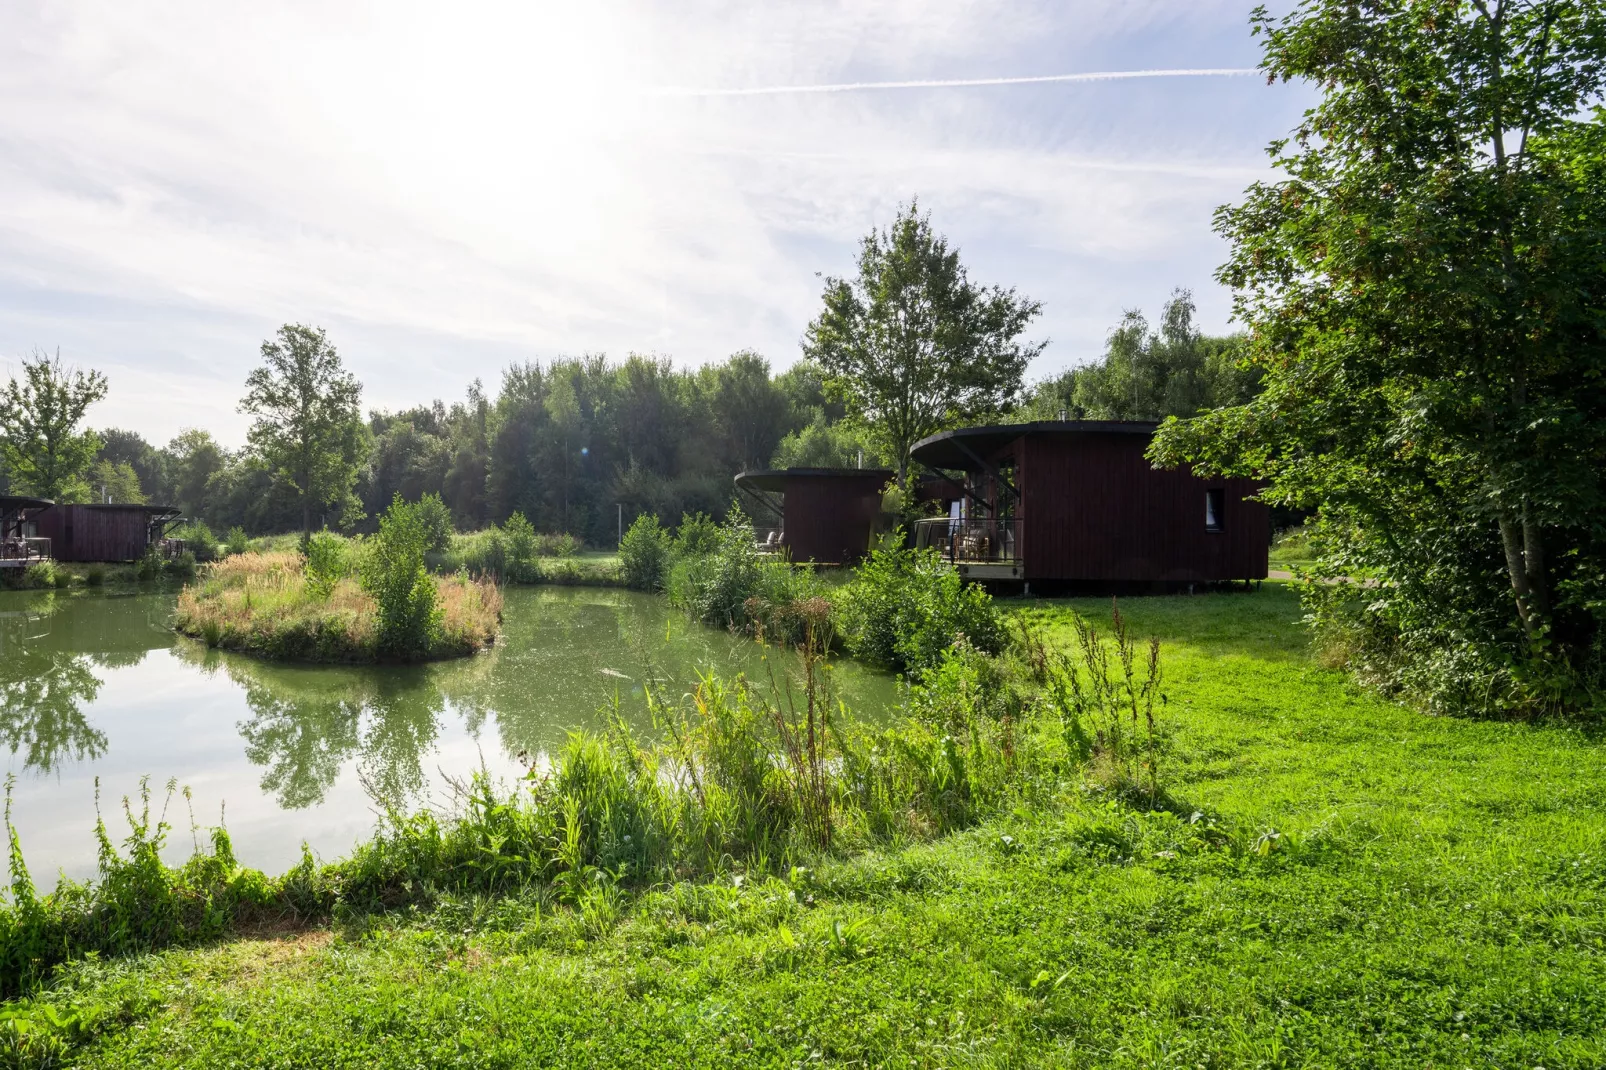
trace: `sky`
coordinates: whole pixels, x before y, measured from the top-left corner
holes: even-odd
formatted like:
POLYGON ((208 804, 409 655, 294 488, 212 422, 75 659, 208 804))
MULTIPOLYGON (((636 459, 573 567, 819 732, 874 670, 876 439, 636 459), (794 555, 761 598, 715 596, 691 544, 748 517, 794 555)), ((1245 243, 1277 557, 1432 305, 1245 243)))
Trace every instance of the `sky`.
POLYGON ((980 283, 1011 286, 1044 306, 1028 337, 1050 341, 1028 378, 1041 378, 1096 357, 1124 309, 1157 310, 1175 286, 1193 290, 1206 331, 1229 329, 1230 295, 1212 279, 1227 249, 1212 229, 1212 212, 1268 172, 1265 144, 1295 127, 1309 91, 1248 74, 1193 73, 1091 80, 1016 81, 1103 72, 1248 71, 1260 60, 1245 2, 1219 0, 913 0, 786 2, 460 0, 438 3, 279 0, 253 5, 177 0, 10 0, 0 7, 0 377, 37 348, 106 374, 111 393, 89 413, 93 426, 132 428, 159 445, 192 425, 239 445, 248 422, 235 408, 262 341, 285 321, 322 325, 363 384, 367 409, 458 398, 476 377, 493 391, 508 363, 598 352, 657 354, 693 366, 753 348, 781 369, 800 357, 799 338, 819 307, 822 276, 851 274, 858 239, 916 197, 980 283))

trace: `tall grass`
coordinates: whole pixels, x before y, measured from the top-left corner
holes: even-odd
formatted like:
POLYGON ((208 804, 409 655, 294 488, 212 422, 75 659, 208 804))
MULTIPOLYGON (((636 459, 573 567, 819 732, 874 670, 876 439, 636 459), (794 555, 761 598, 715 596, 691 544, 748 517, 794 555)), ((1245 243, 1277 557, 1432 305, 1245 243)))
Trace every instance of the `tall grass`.
MULTIPOLYGON (((232 555, 205 567, 199 580, 180 593, 175 614, 176 629, 213 647, 255 653, 286 660, 364 662, 382 658, 377 602, 349 575, 327 584, 308 581, 301 554, 283 551, 232 555)), ((456 575, 430 577, 438 599, 440 623, 422 657, 431 658, 458 656, 483 648, 495 639, 502 608, 501 593, 493 582, 456 575)))
MULTIPOLYGON (((65 882, 44 896, 31 883, 17 830, 7 822, 12 862, 12 904, 0 912, 0 994, 13 995, 45 979, 54 965, 91 952, 112 953, 200 940, 246 926, 296 924, 429 903, 446 894, 540 892, 596 915, 616 910, 619 895, 667 883, 739 872, 776 874, 820 857, 926 839, 967 826, 999 808, 1040 800, 1078 766, 1091 770, 1115 737, 1082 748, 1067 716, 1095 718, 1083 735, 1097 735, 1099 711, 1071 709, 1034 685, 1032 659, 1014 656, 1002 663, 961 644, 949 652, 943 668, 909 688, 903 707, 889 725, 857 719, 832 693, 823 657, 831 641, 829 607, 817 599, 786 607, 797 620, 802 669, 796 677, 703 676, 689 693, 676 697, 648 690, 658 741, 643 742, 616 713, 602 734, 574 733, 559 753, 531 762, 528 774, 508 788, 478 774, 462 785, 454 813, 389 811, 376 832, 347 859, 318 867, 310 858, 277 879, 237 866, 227 833, 220 827, 183 867, 167 868, 158 854, 170 827, 164 812, 152 819, 148 797, 124 810, 130 831, 119 851, 100 823, 100 879, 88 884, 65 882)), ((257 561, 239 566, 247 576, 286 576, 288 562, 257 561)), ((1158 645, 1153 645, 1150 678, 1158 680, 1158 645)), ((1127 664, 1117 644, 1113 664, 1127 664)))

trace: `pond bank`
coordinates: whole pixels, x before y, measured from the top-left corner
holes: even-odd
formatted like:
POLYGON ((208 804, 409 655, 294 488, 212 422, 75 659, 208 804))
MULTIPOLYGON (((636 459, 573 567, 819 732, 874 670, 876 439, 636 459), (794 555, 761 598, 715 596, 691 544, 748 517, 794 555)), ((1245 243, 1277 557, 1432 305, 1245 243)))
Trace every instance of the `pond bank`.
MULTIPOLYGON (((1138 812, 1068 782, 1041 799, 939 842, 806 868, 777 879, 682 884, 577 910, 540 894, 445 898, 432 908, 279 939, 252 938, 86 968, 46 998, 59 1016, 92 1015, 70 1053, 80 1066, 266 1064, 409 1066, 464 1058, 478 1065, 983 1064, 1144 1067, 1174 1056, 1180 1065, 1474 1065, 1594 1067, 1606 1061, 1606 973, 1601 954, 1606 815, 1598 741, 1574 729, 1432 719, 1366 695, 1311 661, 1289 592, 1271 583, 1260 594, 1124 599, 1122 613, 1166 642, 1174 811, 1138 812)), ((1063 647, 1071 608, 1102 616, 1108 605, 1096 600, 1022 607, 1063 647)))

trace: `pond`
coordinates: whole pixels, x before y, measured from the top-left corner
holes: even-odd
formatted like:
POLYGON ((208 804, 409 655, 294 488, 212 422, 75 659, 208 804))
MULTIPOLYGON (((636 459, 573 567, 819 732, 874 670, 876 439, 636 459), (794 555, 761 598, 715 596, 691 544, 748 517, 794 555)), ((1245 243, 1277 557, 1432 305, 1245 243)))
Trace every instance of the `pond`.
MULTIPOLYGON (((504 637, 492 651, 457 661, 410 667, 321 667, 284 665, 213 651, 168 630, 173 595, 0 592, 0 738, 10 751, 13 816, 34 881, 50 887, 58 870, 75 879, 93 875, 96 780, 112 838, 127 834, 120 806, 125 795, 137 803, 141 777, 150 777, 153 809, 161 809, 169 779, 191 790, 192 803, 172 798, 169 860, 180 862, 192 847, 190 808, 203 828, 224 817, 242 863, 277 874, 296 862, 303 840, 323 859, 337 858, 372 832, 381 797, 412 807, 450 804, 450 783, 482 767, 505 779, 522 774, 525 761, 561 746, 572 729, 601 729, 617 696, 621 717, 644 736, 652 733, 642 685, 649 678, 674 695, 688 691, 701 671, 786 679, 794 659, 734 635, 690 623, 657 596, 610 589, 537 587, 506 590, 504 637)), ((872 719, 891 706, 896 691, 893 679, 843 660, 831 669, 837 695, 872 719)))

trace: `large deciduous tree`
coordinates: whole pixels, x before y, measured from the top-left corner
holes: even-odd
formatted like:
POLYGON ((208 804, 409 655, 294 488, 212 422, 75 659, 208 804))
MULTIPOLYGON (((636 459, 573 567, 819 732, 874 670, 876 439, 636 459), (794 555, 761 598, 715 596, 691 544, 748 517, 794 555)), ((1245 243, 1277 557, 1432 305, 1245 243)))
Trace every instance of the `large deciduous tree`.
POLYGON ((1360 667, 1448 707, 1558 708, 1591 702, 1601 684, 1606 542, 1606 127, 1598 110, 1606 69, 1606 13, 1597 0, 1308 0, 1282 20, 1257 10, 1254 28, 1267 42, 1262 68, 1272 80, 1304 79, 1322 93, 1293 136, 1271 148, 1282 178, 1253 186, 1242 204, 1220 210, 1216 225, 1234 249, 1219 278, 1234 288, 1266 389, 1251 402, 1164 427, 1154 447, 1157 459, 1264 478, 1271 501, 1318 508, 1328 574, 1371 574, 1379 584, 1355 598, 1329 586, 1311 587, 1319 618, 1342 627, 1360 667))
POLYGON ((86 410, 105 396, 108 384, 100 372, 63 366, 58 355, 53 358, 38 350, 22 361, 22 378, 12 378, 0 394, 0 462, 8 470, 12 487, 17 491, 66 502, 87 500, 89 489, 83 477, 102 445, 99 435, 80 429, 86 410))
POLYGON ((904 479, 913 442, 957 422, 983 417, 1006 408, 1018 395, 1027 364, 1047 343, 1023 343, 1017 339, 1040 311, 1040 304, 1017 295, 1014 290, 972 284, 957 254, 913 202, 900 209, 891 227, 873 231, 861 241, 857 278, 826 278, 823 312, 808 326, 802 347, 807 358, 819 363, 853 415, 866 422, 904 479))
POLYGON ((310 538, 314 511, 339 502, 350 512, 357 509, 351 497, 364 449, 366 430, 359 415, 361 385, 343 366, 337 352, 322 329, 299 324, 287 324, 261 346, 262 366, 250 372, 239 410, 255 417, 249 432, 250 445, 284 481, 293 486, 301 502, 303 539, 310 538))

